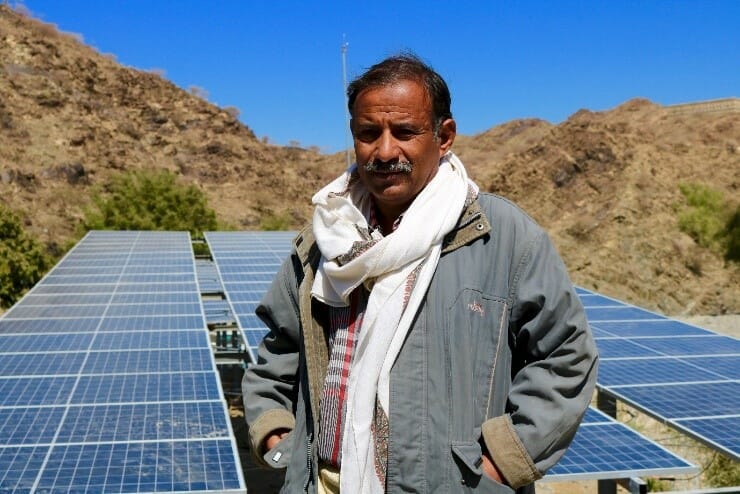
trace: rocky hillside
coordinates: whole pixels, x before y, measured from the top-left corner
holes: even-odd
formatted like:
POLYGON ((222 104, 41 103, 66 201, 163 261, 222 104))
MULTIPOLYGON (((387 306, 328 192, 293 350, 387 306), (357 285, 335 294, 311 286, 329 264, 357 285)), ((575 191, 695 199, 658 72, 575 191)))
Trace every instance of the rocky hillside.
POLYGON ((177 87, 158 75, 121 66, 110 56, 104 56, 51 25, 27 18, 0 4, 0 191, 3 201, 24 215, 29 228, 47 242, 60 242, 70 237, 83 214, 92 187, 104 185, 113 174, 128 170, 147 168, 164 168, 178 173, 184 182, 197 184, 204 190, 222 220, 238 228, 256 227, 265 213, 287 218, 298 224, 306 219, 307 209, 302 202, 284 199, 306 198, 308 190, 315 189, 342 168, 336 159, 298 148, 279 147, 263 143, 235 117, 233 110, 219 108, 177 87), (335 171, 327 171, 326 161, 331 161, 335 171))
MULTIPOLYGON (((343 169, 344 154, 322 155, 308 150, 264 144, 228 109, 219 108, 179 88, 158 75, 124 67, 53 27, 0 6, 0 200, 22 215, 27 228, 54 249, 72 239, 95 187, 103 187, 115 173, 142 168, 165 168, 177 173, 184 183, 192 183, 204 190, 220 219, 236 228, 257 228, 264 216, 275 215, 298 227, 310 217, 310 195, 343 169)), ((454 148, 482 189, 497 192, 516 201, 550 231, 578 284, 670 314, 740 313, 740 269, 699 246, 678 230, 676 209, 682 204, 679 183, 705 183, 737 201, 740 171, 740 101, 734 99, 725 110, 711 112, 661 107, 644 100, 632 100, 613 110, 596 113, 582 110, 558 126, 532 119, 509 122, 476 136, 459 136, 454 148)))

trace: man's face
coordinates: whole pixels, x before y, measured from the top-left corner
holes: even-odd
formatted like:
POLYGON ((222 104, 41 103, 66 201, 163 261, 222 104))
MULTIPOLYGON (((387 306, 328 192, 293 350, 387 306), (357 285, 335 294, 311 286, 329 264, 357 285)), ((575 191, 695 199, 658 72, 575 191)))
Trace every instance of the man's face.
POLYGON ((455 135, 455 121, 449 118, 441 126, 438 139, 434 137, 431 103, 422 84, 412 80, 403 80, 389 85, 370 88, 360 93, 355 100, 351 125, 360 179, 375 199, 376 205, 384 217, 394 219, 398 217, 436 174, 440 159, 451 146, 455 135), (410 172, 408 166, 393 167, 405 162, 410 163, 410 172))

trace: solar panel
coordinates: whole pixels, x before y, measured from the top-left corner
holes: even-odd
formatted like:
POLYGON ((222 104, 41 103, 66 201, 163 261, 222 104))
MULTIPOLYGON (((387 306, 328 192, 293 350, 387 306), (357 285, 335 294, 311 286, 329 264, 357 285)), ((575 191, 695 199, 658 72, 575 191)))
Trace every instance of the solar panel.
POLYGON ((257 349, 267 330, 264 324, 254 314, 254 309, 266 292, 284 260, 290 252, 292 240, 296 232, 207 232, 205 236, 231 311, 236 319, 251 360, 256 361, 257 349))
POLYGON ((189 234, 173 232, 90 232, 32 291, 0 318, 0 491, 159 492, 192 491, 246 492, 245 485, 206 329, 189 234))
MULTIPOLYGON (((571 446, 560 463, 549 472, 545 480, 556 481, 612 478, 673 473, 692 473, 697 471, 696 467, 669 452, 660 446, 595 409, 589 409, 584 422, 571 446)), ((208 232, 206 239, 221 278, 226 296, 242 330, 252 361, 256 361, 257 348, 267 332, 265 325, 254 313, 255 309, 270 285, 282 262, 289 254, 294 232, 208 232)), ((649 349, 641 349, 645 353, 650 353, 649 349)))
POLYGON ((598 380, 599 389, 664 422, 736 460, 740 460, 740 428, 736 427, 740 419, 740 340, 668 318, 580 288, 579 295, 586 309, 601 357, 598 380))
POLYGON ((684 460, 625 425, 590 407, 573 442, 563 457, 547 474, 543 479, 547 481, 563 481, 626 478, 641 476, 686 474, 695 472, 696 468, 684 460))

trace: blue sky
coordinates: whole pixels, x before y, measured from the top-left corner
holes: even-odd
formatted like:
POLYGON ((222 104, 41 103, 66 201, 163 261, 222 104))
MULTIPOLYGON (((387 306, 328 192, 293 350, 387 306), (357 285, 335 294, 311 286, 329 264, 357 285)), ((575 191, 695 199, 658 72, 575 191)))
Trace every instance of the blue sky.
POLYGON ((341 49, 344 34, 348 43, 347 70, 350 79, 383 57, 405 50, 414 51, 441 73, 450 86, 458 132, 471 135, 513 119, 536 116, 557 124, 581 108, 607 110, 635 97, 644 97, 663 105, 740 95, 740 0, 651 1, 427 1, 319 2, 296 1, 92 0, 25 0, 22 4, 38 18, 55 24, 62 30, 82 35, 85 42, 103 53, 113 53, 122 64, 141 69, 157 69, 178 86, 203 88, 213 104, 238 107, 242 120, 259 136, 283 145, 295 140, 304 146, 317 145, 324 153, 343 150, 346 141, 341 49))

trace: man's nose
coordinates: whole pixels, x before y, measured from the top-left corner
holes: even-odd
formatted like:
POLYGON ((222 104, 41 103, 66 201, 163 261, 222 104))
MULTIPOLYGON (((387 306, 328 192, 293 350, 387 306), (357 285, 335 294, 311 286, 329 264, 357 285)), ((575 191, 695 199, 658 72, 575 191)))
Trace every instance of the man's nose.
POLYGON ((399 159, 400 152, 395 139, 389 131, 385 131, 378 138, 376 158, 377 159, 384 162, 394 161, 399 159))

